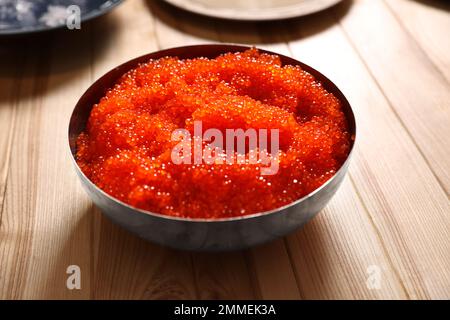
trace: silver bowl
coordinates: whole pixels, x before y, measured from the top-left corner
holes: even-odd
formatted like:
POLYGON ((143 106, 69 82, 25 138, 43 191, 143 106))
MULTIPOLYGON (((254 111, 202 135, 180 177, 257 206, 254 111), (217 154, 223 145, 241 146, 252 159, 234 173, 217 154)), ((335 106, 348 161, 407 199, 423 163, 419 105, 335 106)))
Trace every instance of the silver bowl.
MULTIPOLYGON (((341 184, 348 169, 350 156, 353 150, 354 138, 352 144, 350 154, 342 166, 333 177, 320 187, 304 197, 280 208, 264 212, 243 216, 218 219, 198 219, 173 217, 138 209, 116 199, 101 190, 85 176, 76 163, 76 140, 79 134, 84 131, 92 107, 105 95, 107 90, 112 87, 121 76, 141 63, 167 56, 176 56, 183 59, 202 57, 214 58, 221 54, 228 52, 241 52, 250 48, 246 46, 221 44, 208 44, 173 48, 156 52, 139 57, 123 64, 115 68, 96 81, 83 95, 76 105, 70 120, 69 131, 69 143, 75 168, 84 188, 97 206, 101 209, 104 214, 117 224, 145 239, 166 246, 179 249, 201 251, 215 251, 236 250, 264 243, 285 235, 297 229, 313 217, 324 208, 341 184)), ((340 100, 348 122, 350 134, 354 137, 356 132, 355 118, 349 103, 340 90, 326 77, 314 69, 292 58, 278 54, 282 60, 283 65, 297 65, 314 76, 320 82, 327 91, 332 93, 340 100)), ((264 50, 259 50, 266 53, 277 54, 264 50)))

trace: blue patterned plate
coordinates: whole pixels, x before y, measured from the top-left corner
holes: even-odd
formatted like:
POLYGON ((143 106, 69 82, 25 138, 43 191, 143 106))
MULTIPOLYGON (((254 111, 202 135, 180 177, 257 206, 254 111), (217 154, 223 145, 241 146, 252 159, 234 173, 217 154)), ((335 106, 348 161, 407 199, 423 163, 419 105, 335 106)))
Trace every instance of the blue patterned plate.
POLYGON ((122 2, 124 0, 0 0, 0 35, 17 34, 23 34, 48 30, 65 27, 72 29, 78 28, 82 22, 99 16, 107 12, 122 2))

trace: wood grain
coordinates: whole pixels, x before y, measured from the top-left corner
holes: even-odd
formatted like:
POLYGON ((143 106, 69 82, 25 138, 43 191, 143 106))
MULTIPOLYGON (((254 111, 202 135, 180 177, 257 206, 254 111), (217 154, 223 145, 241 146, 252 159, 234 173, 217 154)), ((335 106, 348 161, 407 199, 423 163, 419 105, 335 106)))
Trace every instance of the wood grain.
MULTIPOLYGON (((449 134, 450 112, 450 99, 449 82, 435 66, 418 44, 407 34, 394 16, 381 1, 360 0, 354 1, 350 9, 342 18, 341 24, 349 40, 363 60, 399 118, 429 163, 437 179, 448 194, 450 190, 450 161, 442 161, 450 152, 449 134)), ((436 25, 435 32, 442 33, 436 25)))
POLYGON ((17 95, 23 96, 22 101, 8 105, 3 105, 2 109, 10 109, 17 114, 12 125, 15 130, 11 138, 9 161, 5 162, 8 166, 4 200, 2 208, 0 232, 1 237, 0 246, 0 253, 2 264, 0 271, 0 279, 1 297, 21 298, 26 282, 25 278, 29 272, 30 259, 29 260, 33 237, 34 207, 36 200, 36 151, 37 141, 35 133, 37 127, 36 120, 40 101, 33 96, 41 90, 38 86, 37 63, 42 57, 35 56, 22 62, 25 68, 29 68, 29 73, 23 75, 18 84, 17 95))
MULTIPOLYGON (((318 35, 310 37, 308 41, 291 41, 290 46, 296 57, 316 66, 330 76, 344 91, 354 107, 358 121, 358 132, 359 142, 350 174, 358 193, 392 263, 411 298, 444 297, 448 294, 449 280, 439 282, 439 278, 448 279, 449 250, 448 245, 449 229, 449 207, 448 198, 435 179, 426 162, 402 125, 356 50, 346 40, 345 29, 335 26, 318 35), (440 259, 439 272, 431 274, 428 272, 429 260, 440 259), (328 45, 334 48, 332 57, 325 51, 320 49, 328 45), (427 280, 432 293, 425 293, 424 288, 427 280), (440 244, 430 249, 430 243, 440 244), (426 214, 434 211, 433 215, 426 214)), ((302 24, 303 32, 309 34, 307 24, 302 24)), ((316 20, 310 19, 311 23, 316 24, 316 20)), ((333 15, 339 23, 339 16, 333 15)), ((324 18, 322 23, 328 23, 324 18)))
MULTIPOLYGON (((4 201, 5 190, 7 181, 10 156, 14 131, 15 117, 16 112, 15 105, 15 96, 18 96, 16 91, 19 85, 20 77, 20 69, 18 63, 7 63, 14 57, 9 53, 2 53, 0 55, 2 61, 0 65, 1 70, 4 70, 5 74, 0 77, 0 88, 4 89, 0 91, 0 117, 3 121, 0 127, 0 153, 2 156, 0 159, 0 225, 1 223, 1 214, 4 201), (15 81, 11 81, 11 77, 15 79, 15 81)), ((19 61, 24 57, 16 59, 19 61)))
POLYGON ((403 28, 407 36, 418 43, 419 49, 424 51, 427 56, 450 83, 450 61, 449 57, 450 47, 450 40, 448 34, 448 30, 450 30, 450 20, 447 15, 450 10, 450 2, 438 0, 412 1, 410 0, 385 0, 385 2, 403 28))
POLYGON ((311 16, 282 22, 254 23, 229 22, 189 14, 158 1, 127 1, 108 15, 82 26, 82 31, 63 31, 0 43, 0 235, 0 299, 314 299, 450 299, 450 205, 448 199, 450 184, 449 138, 450 64, 448 30, 450 15, 447 5, 437 2, 397 0, 375 1, 345 1, 339 6, 311 16), (70 160, 66 134, 70 114, 77 100, 92 82, 113 67, 139 55, 168 47, 209 42, 229 42, 249 44, 292 56, 313 66, 331 78, 345 93, 355 110, 358 127, 357 145, 348 176, 332 201, 313 221, 291 235, 260 247, 232 253, 201 254, 175 251, 143 241, 111 223, 93 205, 78 182, 70 160), (68 290, 66 286, 68 265, 79 265, 82 273, 82 290, 68 290), (373 267, 381 272, 380 287, 374 289, 367 285, 373 267))

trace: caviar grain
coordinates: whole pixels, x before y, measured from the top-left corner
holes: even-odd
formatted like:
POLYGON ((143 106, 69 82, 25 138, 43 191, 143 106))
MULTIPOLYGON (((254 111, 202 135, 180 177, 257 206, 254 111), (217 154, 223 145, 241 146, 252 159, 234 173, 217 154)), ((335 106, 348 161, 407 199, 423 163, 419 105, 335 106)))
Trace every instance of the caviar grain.
POLYGON ((333 176, 347 158, 351 143, 346 120, 339 100, 325 89, 308 73, 296 66, 282 66, 278 56, 259 53, 255 48, 245 52, 225 54, 214 59, 201 58, 186 60, 170 57, 149 61, 124 75, 110 91, 93 107, 86 130, 78 139, 77 163, 89 179, 108 194, 135 207, 170 216, 198 218, 221 218, 251 214, 277 208, 303 197, 320 186, 333 176), (171 152, 176 143, 171 138, 172 131, 183 127, 192 132, 194 121, 202 121, 203 130, 216 128, 222 131, 229 129, 279 129, 280 148, 278 173, 271 175, 261 175, 261 163, 227 164, 174 164, 171 159, 171 152))

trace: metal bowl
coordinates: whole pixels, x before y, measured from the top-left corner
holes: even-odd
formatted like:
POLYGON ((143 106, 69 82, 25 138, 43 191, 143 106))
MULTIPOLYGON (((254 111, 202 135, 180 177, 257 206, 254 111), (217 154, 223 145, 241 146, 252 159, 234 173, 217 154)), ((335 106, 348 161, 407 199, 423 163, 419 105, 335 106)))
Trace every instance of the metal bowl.
MULTIPOLYGON (((236 250, 264 243, 285 235, 295 230, 312 218, 327 204, 341 184, 348 168, 351 152, 342 166, 335 175, 319 188, 306 196, 281 208, 249 215, 230 218, 216 219, 197 219, 172 217, 135 208, 112 197, 100 189, 87 178, 80 169, 75 161, 76 151, 76 140, 79 134, 84 131, 89 116, 92 108, 116 82, 121 76, 141 63, 167 56, 177 56, 183 59, 202 57, 214 58, 221 54, 229 52, 241 52, 250 48, 245 46, 222 44, 209 44, 173 48, 156 52, 134 59, 115 68, 96 81, 84 94, 76 105, 70 120, 69 131, 69 142, 73 161, 78 175, 85 189, 94 202, 112 221, 143 238, 159 244, 179 249, 202 251, 213 251, 236 250)), ((278 54, 284 65, 297 65, 314 76, 323 86, 328 91, 332 93, 341 101, 343 110, 347 118, 351 135, 355 135, 356 130, 354 114, 347 100, 339 89, 326 77, 314 69, 300 62, 289 57, 278 54)), ((265 50, 259 50, 267 53, 276 54, 265 50)))

